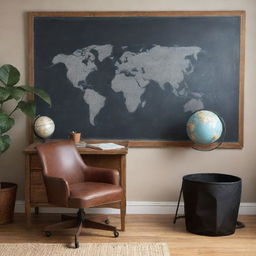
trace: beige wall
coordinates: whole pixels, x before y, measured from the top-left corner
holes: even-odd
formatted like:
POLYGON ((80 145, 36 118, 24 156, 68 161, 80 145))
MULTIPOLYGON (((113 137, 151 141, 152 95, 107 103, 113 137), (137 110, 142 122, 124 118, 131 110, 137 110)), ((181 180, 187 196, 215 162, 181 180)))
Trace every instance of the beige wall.
MULTIPOLYGON (((128 200, 139 201, 177 201, 178 191, 181 183, 181 179, 184 174, 195 172, 219 172, 232 173, 243 178, 243 191, 242 202, 256 202, 256 102, 255 98, 256 94, 256 28, 256 0, 151 0, 129 0, 125 1, 119 0, 54 0, 0 0, 0 64, 11 63, 20 69, 22 76, 22 84, 26 81, 27 66, 26 55, 27 51, 26 47, 27 43, 26 36, 27 31, 26 12, 31 11, 87 11, 150 10, 246 10, 246 52, 245 75, 245 145, 243 150, 216 150, 212 152, 200 152, 187 148, 147 148, 139 149, 133 148, 129 150, 127 165, 127 192, 128 200)), ((19 184, 18 198, 23 200, 24 158, 22 151, 27 143, 26 131, 27 129, 25 119, 21 114, 17 114, 16 125, 11 132, 13 143, 9 151, 0 157, 0 180, 13 181, 19 184)))

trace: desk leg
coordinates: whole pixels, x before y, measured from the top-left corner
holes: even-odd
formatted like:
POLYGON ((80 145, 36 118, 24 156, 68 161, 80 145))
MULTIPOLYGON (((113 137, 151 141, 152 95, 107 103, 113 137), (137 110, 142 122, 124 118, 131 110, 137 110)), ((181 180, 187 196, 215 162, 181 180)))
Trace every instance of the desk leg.
POLYGON ((127 200, 123 199, 120 204, 120 208, 121 222, 121 231, 125 231, 125 225, 126 209, 126 201, 127 200))
POLYGON ((123 189, 123 198, 121 202, 120 208, 121 220, 121 230, 124 231, 125 231, 125 225, 126 207, 126 157, 127 156, 123 155, 121 157, 121 185, 123 189))
POLYGON ((39 207, 35 207, 35 215, 39 215, 39 207))
POLYGON ((25 203, 25 208, 26 222, 27 228, 29 229, 31 225, 31 210, 30 203, 25 202, 27 203, 25 203))
POLYGON ((25 177, 25 212, 27 228, 30 228, 31 222, 31 215, 30 198, 30 158, 28 153, 26 156, 25 177))

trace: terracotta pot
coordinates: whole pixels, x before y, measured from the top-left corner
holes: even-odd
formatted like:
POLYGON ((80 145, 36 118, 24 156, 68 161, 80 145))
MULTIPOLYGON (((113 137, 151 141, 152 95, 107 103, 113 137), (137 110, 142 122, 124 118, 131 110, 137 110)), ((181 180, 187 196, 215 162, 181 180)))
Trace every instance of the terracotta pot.
POLYGON ((17 184, 4 182, 1 182, 0 185, 0 224, 2 224, 9 223, 13 221, 14 210, 16 198, 17 184))

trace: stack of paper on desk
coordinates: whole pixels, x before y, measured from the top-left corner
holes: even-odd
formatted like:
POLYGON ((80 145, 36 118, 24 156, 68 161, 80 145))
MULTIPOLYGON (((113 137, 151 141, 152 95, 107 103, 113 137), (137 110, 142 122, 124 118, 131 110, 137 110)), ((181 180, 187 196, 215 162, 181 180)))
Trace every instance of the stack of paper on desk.
POLYGON ((126 147, 123 146, 118 144, 112 143, 99 143, 95 144, 81 143, 77 143, 76 146, 79 147, 86 147, 95 149, 106 150, 121 149, 126 147))

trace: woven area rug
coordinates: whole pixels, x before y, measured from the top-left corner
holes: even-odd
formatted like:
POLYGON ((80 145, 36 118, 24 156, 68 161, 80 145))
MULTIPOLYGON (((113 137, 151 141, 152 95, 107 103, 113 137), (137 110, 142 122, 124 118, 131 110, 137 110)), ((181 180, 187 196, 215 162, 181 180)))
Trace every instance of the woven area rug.
POLYGON ((168 244, 164 243, 80 243, 80 247, 78 249, 70 248, 63 244, 53 244, 31 243, 20 243, 16 244, 0 244, 0 256, 39 256, 49 256, 54 255, 59 256, 76 256, 80 255, 85 256, 169 256, 168 244))

